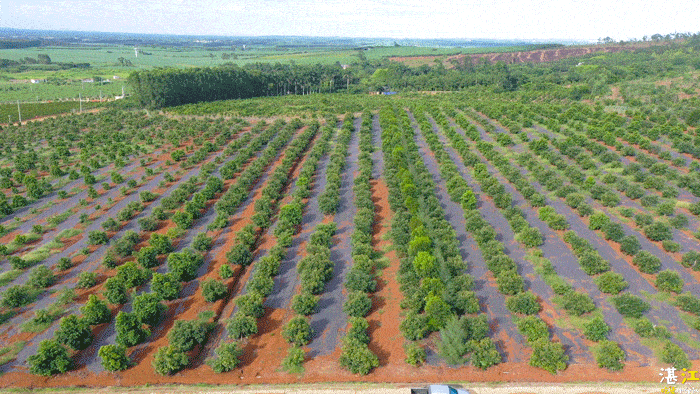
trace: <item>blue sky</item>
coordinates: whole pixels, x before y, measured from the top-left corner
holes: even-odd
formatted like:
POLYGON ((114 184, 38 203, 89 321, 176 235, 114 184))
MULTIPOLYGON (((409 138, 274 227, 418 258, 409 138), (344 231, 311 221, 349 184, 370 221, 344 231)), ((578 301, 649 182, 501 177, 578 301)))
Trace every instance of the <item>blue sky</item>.
POLYGON ((566 39, 589 40, 609 36, 617 40, 677 32, 700 32, 700 1, 594 0, 555 1, 551 0, 515 0, 508 2, 477 0, 402 0, 330 0, 326 1, 306 0, 169 0, 1 0, 0 5, 0 27, 39 29, 200 35, 242 35, 249 36, 272 35, 421 38, 566 39))

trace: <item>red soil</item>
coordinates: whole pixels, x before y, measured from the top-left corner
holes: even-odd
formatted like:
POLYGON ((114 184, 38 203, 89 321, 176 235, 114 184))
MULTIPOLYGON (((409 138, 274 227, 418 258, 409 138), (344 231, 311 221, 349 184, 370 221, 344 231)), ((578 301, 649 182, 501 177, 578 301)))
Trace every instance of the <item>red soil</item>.
POLYGON ((478 64, 484 60, 491 64, 499 62, 503 62, 507 64, 520 63, 539 63, 555 61, 564 58, 577 57, 598 52, 610 53, 624 51, 630 51, 642 47, 647 47, 654 44, 648 43, 644 43, 617 45, 619 44, 605 45, 576 46, 548 49, 542 49, 530 51, 506 52, 500 53, 462 54, 447 57, 439 56, 390 57, 390 60, 404 63, 409 66, 416 67, 423 65, 430 65, 434 64, 435 60, 441 60, 446 68, 454 68, 453 61, 463 64, 465 62, 473 64, 478 64))
POLYGON ((379 357, 380 365, 377 370, 392 369, 404 364, 406 356, 403 346, 404 341, 399 329, 399 325, 402 320, 400 304, 402 297, 397 280, 399 266, 400 262, 393 248, 385 252, 393 244, 388 240, 384 239, 389 231, 393 214, 390 209, 388 201, 388 189, 383 179, 371 180, 371 188, 375 205, 375 223, 373 231, 373 242, 375 249, 383 253, 389 263, 388 267, 382 270, 381 277, 377 278, 377 290, 372 296, 372 309, 368 317, 370 338, 369 349, 379 357))

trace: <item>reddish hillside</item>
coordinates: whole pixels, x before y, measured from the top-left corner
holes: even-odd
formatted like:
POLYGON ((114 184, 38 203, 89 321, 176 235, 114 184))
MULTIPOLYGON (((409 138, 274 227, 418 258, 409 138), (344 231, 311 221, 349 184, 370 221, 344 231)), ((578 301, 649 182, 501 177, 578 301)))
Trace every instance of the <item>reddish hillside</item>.
MULTIPOLYGON (((451 56, 444 58, 443 63, 448 68, 453 67, 452 61, 463 62, 466 57, 470 58, 473 64, 477 64, 481 58, 485 58, 491 63, 502 61, 507 64, 520 63, 539 63, 553 61, 565 58, 581 56, 596 52, 616 52, 650 46, 652 43, 647 42, 643 43, 578 46, 564 47, 513 52, 469 54, 462 54, 451 56)), ((441 58, 441 56, 417 56, 413 57, 391 57, 390 60, 402 62, 409 66, 414 67, 434 64, 435 60, 441 58)))

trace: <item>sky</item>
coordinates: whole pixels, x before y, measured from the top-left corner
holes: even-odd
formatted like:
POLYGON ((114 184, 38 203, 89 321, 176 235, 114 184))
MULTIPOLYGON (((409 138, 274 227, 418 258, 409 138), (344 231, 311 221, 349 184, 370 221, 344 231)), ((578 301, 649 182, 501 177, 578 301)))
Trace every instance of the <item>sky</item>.
POLYGON ((280 35, 405 38, 559 39, 592 40, 608 37, 618 40, 640 39, 646 35, 700 31, 700 1, 696 0, 559 0, 513 0, 508 2, 479 0, 326 0, 90 0, 0 0, 0 27, 49 30, 61 30, 198 35, 249 36, 280 35))

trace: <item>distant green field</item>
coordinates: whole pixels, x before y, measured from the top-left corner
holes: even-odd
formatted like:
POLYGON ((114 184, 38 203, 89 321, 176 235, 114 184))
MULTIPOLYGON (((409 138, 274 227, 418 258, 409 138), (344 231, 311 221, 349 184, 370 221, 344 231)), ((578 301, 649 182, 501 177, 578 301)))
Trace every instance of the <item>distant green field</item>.
MULTIPOLYGON (((35 69, 19 72, 0 71, 0 103, 27 102, 68 99, 77 99, 80 95, 85 99, 111 98, 122 93, 122 86, 127 94, 131 94, 126 79, 132 71, 162 67, 212 67, 230 63, 241 65, 257 62, 307 65, 312 64, 350 64, 360 60, 360 53, 370 61, 377 61, 389 56, 451 55, 462 53, 493 52, 524 49, 520 47, 508 47, 438 48, 403 46, 371 47, 361 50, 342 48, 335 50, 331 48, 251 46, 243 50, 239 48, 167 47, 139 47, 140 52, 137 57, 133 47, 112 45, 40 47, 0 50, 0 58, 20 61, 28 57, 35 59, 41 54, 49 56, 53 63, 88 63, 92 66, 87 69, 78 68, 56 71, 35 69), (111 82, 101 84, 80 82, 81 79, 100 77, 111 82), (29 83, 30 79, 60 80, 62 84, 52 83, 29 83), (120 65, 119 58, 129 61, 133 66, 120 65)), ((28 66, 33 69, 41 66, 28 66)))
MULTIPOLYGON (((37 117, 52 115, 62 113, 78 112, 81 104, 77 101, 65 101, 63 102, 39 103, 20 103, 20 109, 23 122, 24 121, 37 117)), ((0 123, 6 123, 8 120, 15 124, 19 119, 18 109, 17 104, 0 104, 0 123)), ((83 110, 96 107, 103 106, 105 103, 93 102, 83 102, 82 105, 83 110)))

